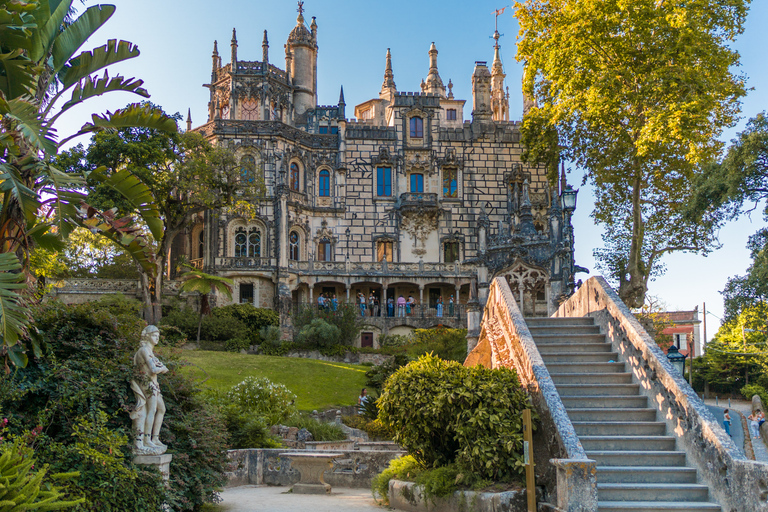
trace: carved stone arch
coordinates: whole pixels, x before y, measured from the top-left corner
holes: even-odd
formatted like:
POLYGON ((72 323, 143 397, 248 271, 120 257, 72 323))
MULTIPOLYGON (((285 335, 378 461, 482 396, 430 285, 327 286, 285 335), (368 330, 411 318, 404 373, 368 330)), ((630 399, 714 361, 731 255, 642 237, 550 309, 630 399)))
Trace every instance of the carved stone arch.
POLYGON ((258 257, 269 257, 271 250, 270 244, 271 222, 261 218, 247 219, 239 216, 230 220, 227 225, 225 240, 226 246, 225 255, 229 257, 249 257, 251 253, 250 246, 252 243, 250 236, 256 229, 259 234, 259 250, 252 253, 258 252, 258 257), (245 234, 246 238, 245 254, 243 254, 242 247, 238 247, 241 243, 237 236, 241 234, 245 234))
POLYGON ((527 316, 546 315, 548 310, 546 304, 549 285, 549 272, 542 267, 518 260, 512 265, 496 274, 505 278, 523 314, 527 316), (539 304, 543 304, 543 308, 536 307, 539 304))
POLYGON ((306 191, 307 171, 306 161, 300 151, 290 151, 287 156, 287 184, 291 190, 302 192, 306 191))
POLYGON ((307 255, 308 249, 308 243, 310 239, 305 225, 296 222, 290 224, 288 230, 288 239, 286 248, 289 260, 298 261, 303 261, 308 259, 307 255), (293 243, 292 236, 293 232, 298 235, 298 258, 293 258, 292 247, 293 243))
POLYGON ((199 222, 192 225, 190 232, 189 259, 192 260, 198 260, 203 258, 204 254, 204 223, 199 222))

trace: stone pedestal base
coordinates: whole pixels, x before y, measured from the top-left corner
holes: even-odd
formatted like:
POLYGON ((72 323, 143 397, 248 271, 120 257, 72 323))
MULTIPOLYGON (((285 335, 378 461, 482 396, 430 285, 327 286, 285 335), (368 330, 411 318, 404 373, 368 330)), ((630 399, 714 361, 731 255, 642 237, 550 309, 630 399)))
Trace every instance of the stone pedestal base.
POLYGON ((330 494, 332 489, 331 485, 326 483, 320 484, 312 484, 296 483, 292 488, 292 492, 298 494, 330 494))
POLYGON ((162 455, 138 455, 134 456, 133 461, 135 464, 153 466, 159 470, 165 482, 169 482, 170 463, 172 459, 172 454, 164 454, 162 455))

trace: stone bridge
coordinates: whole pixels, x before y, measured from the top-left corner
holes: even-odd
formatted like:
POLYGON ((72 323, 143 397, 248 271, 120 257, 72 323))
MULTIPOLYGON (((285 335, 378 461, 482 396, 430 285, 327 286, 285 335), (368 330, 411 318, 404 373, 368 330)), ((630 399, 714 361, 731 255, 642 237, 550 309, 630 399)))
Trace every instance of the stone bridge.
POLYGON ((546 490, 539 510, 592 512, 684 510, 690 512, 716 511, 733 512, 768 512, 768 465, 748 460, 644 329, 602 277, 592 277, 549 319, 524 319, 505 280, 494 279, 486 303, 477 344, 472 347, 465 364, 515 368, 522 385, 527 388, 541 424, 534 437, 537 484, 546 490))

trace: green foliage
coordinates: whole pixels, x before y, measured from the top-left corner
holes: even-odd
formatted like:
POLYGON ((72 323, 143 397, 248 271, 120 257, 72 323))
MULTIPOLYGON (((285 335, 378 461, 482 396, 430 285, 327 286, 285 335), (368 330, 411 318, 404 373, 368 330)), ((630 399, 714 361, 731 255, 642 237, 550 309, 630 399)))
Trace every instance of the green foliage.
POLYGON ((410 337, 405 335, 391 334, 386 335, 380 335, 378 339, 379 345, 381 347, 401 347, 409 344, 411 341, 410 337))
POLYGON ((467 342, 466 337, 467 333, 467 329, 453 329, 442 327, 430 329, 415 329, 412 334, 413 341, 408 350, 408 354, 411 358, 415 359, 425 354, 431 353, 442 359, 463 363, 467 356, 467 342))
POLYGON ((316 319, 320 319, 327 323, 335 326, 339 329, 340 333, 335 344, 347 346, 353 346, 355 342, 359 337, 362 326, 359 310, 354 304, 348 304, 342 303, 338 305, 336 312, 329 309, 319 309, 311 305, 307 305, 299 309, 294 316, 294 326, 295 332, 299 333, 316 319))
POLYGON ((372 490, 374 497, 380 497, 385 504, 389 504, 388 494, 389 488, 389 481, 393 479, 402 480, 414 480, 417 474, 423 472, 425 468, 412 455, 405 455, 390 461, 388 468, 378 475, 372 481, 372 490))
MULTIPOLYGON (((212 312, 213 316, 218 316, 237 319, 245 325, 250 332, 259 333, 264 328, 272 326, 276 327, 279 326, 279 316, 275 310, 264 308, 257 308, 250 304, 233 304, 225 306, 214 308, 212 312)), ((279 337, 279 328, 278 330, 278 339, 279 337)))
POLYGON ((270 434, 269 427, 267 420, 264 416, 257 415, 247 411, 243 411, 239 406, 230 404, 223 408, 225 424, 230 437, 230 448, 235 449, 264 448, 278 448, 282 445, 279 440, 270 434))
POLYGON ((312 434, 314 441, 339 441, 347 439, 346 435, 339 425, 332 423, 320 422, 305 414, 294 414, 291 418, 287 419, 285 424, 300 429, 305 428, 312 434))
POLYGON ((304 325, 298 333, 296 337, 296 342, 301 345, 307 346, 328 347, 338 344, 341 334, 340 329, 336 326, 327 322, 320 318, 314 318, 309 325, 304 325))
POLYGON ((250 340, 241 338, 233 338, 225 341, 225 347, 227 351, 232 352, 239 352, 243 350, 248 350, 251 344, 250 340))
POLYGON ((264 416, 270 426, 281 423, 296 412, 294 404, 296 397, 287 387, 281 384, 276 384, 266 378, 260 377, 246 377, 243 381, 231 388, 227 394, 228 403, 235 405, 244 412, 264 416))
MULTIPOLYGON (((48 466, 39 467, 35 458, 33 450, 24 444, 23 440, 4 441, 0 435, 0 512, 13 512, 23 510, 49 511, 69 509, 84 501, 84 498, 72 499, 67 497, 68 489, 58 486, 54 482, 77 476, 76 474, 64 475, 49 475, 48 466)), ((0 427, 0 434, 4 431, 0 427)))
POLYGON ((523 121, 522 140, 531 163, 544 163, 550 170, 563 157, 587 173, 585 178, 594 184, 595 200, 594 220, 605 226, 605 249, 594 252, 601 265, 619 285, 619 295, 629 307, 641 308, 649 279, 663 270, 660 260, 667 253, 681 251, 708 253, 716 243, 714 231, 721 217, 706 210, 692 216, 687 204, 696 178, 706 164, 717 159, 723 146, 718 139, 723 129, 737 122, 741 96, 745 95, 745 77, 738 74, 739 54, 728 45, 743 31, 749 0, 735 0, 722 5, 709 2, 659 2, 655 0, 584 2, 576 0, 553 0, 544 2, 518 2, 516 13, 521 25, 517 61, 525 61, 524 93, 536 102, 523 121))
POLYGON ((520 473, 523 469, 522 450, 522 411, 530 407, 526 393, 521 387, 514 371, 505 368, 490 370, 479 366, 467 368, 456 362, 448 362, 431 355, 426 355, 395 372, 387 382, 379 402, 381 420, 389 424, 395 433, 395 438, 423 467, 439 467, 455 462, 459 468, 475 473, 482 478, 500 480, 520 473))
POLYGON ((745 400, 751 401, 754 394, 759 396, 764 407, 768 407, 768 391, 765 387, 758 385, 754 384, 750 384, 741 388, 740 392, 745 400))
POLYGON ((14 430, 21 431, 40 424, 42 431, 36 441, 36 454, 41 463, 50 465, 52 472, 78 471, 81 475, 70 487, 86 499, 76 510, 89 511, 158 510, 165 502, 174 510, 194 510, 204 502, 216 499, 216 490, 225 483, 227 436, 218 409, 203 401, 195 383, 179 371, 181 365, 172 353, 160 354, 170 371, 160 379, 161 390, 168 410, 161 435, 172 451, 174 458, 171 486, 167 489, 156 471, 133 465, 128 440, 132 429, 128 410, 136 403, 127 381, 134 376, 133 356, 144 324, 133 311, 116 306, 117 300, 70 306, 51 301, 34 309, 35 324, 40 331, 43 353, 31 361, 27 367, 1 379, 0 389, 13 391, 0 394, 0 407, 8 413, 14 430))

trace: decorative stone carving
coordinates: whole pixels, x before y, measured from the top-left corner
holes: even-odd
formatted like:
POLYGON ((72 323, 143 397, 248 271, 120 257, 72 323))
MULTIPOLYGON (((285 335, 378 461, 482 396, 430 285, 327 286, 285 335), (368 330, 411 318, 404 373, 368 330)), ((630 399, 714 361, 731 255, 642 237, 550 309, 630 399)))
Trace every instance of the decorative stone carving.
POLYGON ((135 439, 133 449, 134 455, 161 455, 167 450, 167 446, 162 443, 159 435, 166 410, 156 375, 168 372, 167 368, 154 354, 153 349, 159 340, 159 329, 153 325, 149 325, 141 333, 141 346, 134 356, 134 365, 138 367, 143 377, 141 381, 131 380, 131 388, 135 395, 137 402, 135 407, 130 416, 133 421, 135 439))
POLYGON ((401 229, 413 237, 415 242, 412 252, 420 257, 426 254, 426 242, 430 233, 438 229, 439 210, 423 210, 418 213, 408 213, 403 215, 401 223, 401 229))

